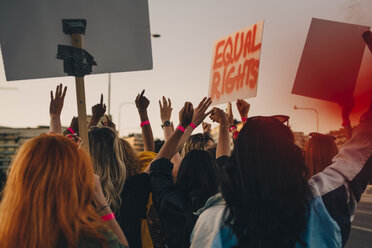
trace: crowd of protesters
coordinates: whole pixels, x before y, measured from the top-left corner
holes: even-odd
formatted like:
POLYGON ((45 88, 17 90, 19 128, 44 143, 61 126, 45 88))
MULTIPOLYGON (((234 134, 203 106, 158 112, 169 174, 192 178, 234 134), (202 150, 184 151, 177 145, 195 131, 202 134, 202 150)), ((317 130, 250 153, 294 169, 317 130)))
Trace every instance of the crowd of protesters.
POLYGON ((333 137, 316 133, 312 134, 303 151, 295 145, 293 134, 283 118, 258 116, 248 118, 250 105, 246 101, 239 99, 236 104, 243 126, 239 132, 232 114, 232 107, 230 103, 225 111, 215 107, 210 110, 211 98, 203 98, 196 107, 187 101, 179 112, 178 125, 171 123, 172 107, 171 100, 164 97, 159 101, 160 113, 165 143, 155 142, 147 110, 150 103, 143 91, 136 96, 135 103, 139 114, 144 146, 144 151, 137 153, 126 140, 119 138, 113 122, 105 113, 106 109, 102 95, 100 102, 92 107, 92 119, 87 123, 89 140, 82 140, 79 136, 78 119, 74 116, 69 127, 63 131, 60 119, 67 88, 59 84, 55 93, 51 92, 50 113, 50 132, 36 137, 22 145, 0 185, 4 184, 0 197, 0 247, 40 248, 47 247, 120 247, 142 248, 225 247, 343 247, 347 242, 355 209, 372 175, 372 106, 361 116, 359 125, 352 130, 349 119, 352 108, 352 101, 342 107, 343 126, 349 141, 337 148, 333 137), (208 117, 219 124, 218 140, 213 140, 210 134, 211 125, 204 121, 208 117), (83 141, 89 143, 89 151, 80 148, 83 141), (200 124, 203 128, 203 133, 192 133, 200 124))

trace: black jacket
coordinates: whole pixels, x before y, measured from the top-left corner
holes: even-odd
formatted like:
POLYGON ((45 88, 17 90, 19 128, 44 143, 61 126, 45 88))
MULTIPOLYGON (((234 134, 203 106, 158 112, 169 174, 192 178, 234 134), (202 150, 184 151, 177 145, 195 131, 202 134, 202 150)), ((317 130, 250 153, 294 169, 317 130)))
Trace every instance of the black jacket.
POLYGON ((197 216, 194 215, 191 209, 191 205, 187 200, 186 195, 174 185, 172 172, 173 164, 167 159, 163 158, 153 162, 150 169, 150 174, 151 188, 153 199, 153 203, 159 216, 166 239, 166 242, 169 248, 182 248, 190 246, 190 236, 197 219, 197 216))

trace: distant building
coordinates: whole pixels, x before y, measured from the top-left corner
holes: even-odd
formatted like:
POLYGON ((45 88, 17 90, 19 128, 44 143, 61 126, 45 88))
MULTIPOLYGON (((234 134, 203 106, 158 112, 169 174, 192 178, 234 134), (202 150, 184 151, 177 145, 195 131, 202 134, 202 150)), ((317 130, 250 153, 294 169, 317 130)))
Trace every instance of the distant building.
POLYGON ((0 170, 6 170, 9 166, 11 162, 19 147, 23 144, 28 140, 34 137, 43 133, 47 133, 49 130, 49 126, 40 126, 35 128, 20 128, 0 127, 0 170))
POLYGON ((135 150, 135 151, 139 153, 140 152, 144 151, 144 148, 142 134, 140 133, 131 133, 133 134, 129 134, 127 137, 123 137, 124 139, 130 143, 135 150))
MULTIPOLYGON (((346 134, 343 128, 341 128, 338 130, 331 131, 326 135, 331 135, 335 137, 336 141, 335 139, 336 144, 338 147, 345 143, 347 141, 346 134)), ((293 131, 293 132, 295 143, 299 147, 304 150, 306 142, 310 137, 309 135, 305 135, 304 132, 299 132, 293 131)), ((218 140, 219 130, 219 126, 218 126, 211 130, 211 135, 215 142, 219 141, 218 140)), ((237 128, 239 132, 243 125, 241 122, 237 124, 237 128)))
MULTIPOLYGON (((331 131, 327 134, 332 136, 336 138, 335 139, 336 144, 338 147, 345 143, 347 140, 346 133, 344 129, 345 128, 341 128, 338 130, 331 131)), ((355 128, 354 126, 353 130, 355 128)))

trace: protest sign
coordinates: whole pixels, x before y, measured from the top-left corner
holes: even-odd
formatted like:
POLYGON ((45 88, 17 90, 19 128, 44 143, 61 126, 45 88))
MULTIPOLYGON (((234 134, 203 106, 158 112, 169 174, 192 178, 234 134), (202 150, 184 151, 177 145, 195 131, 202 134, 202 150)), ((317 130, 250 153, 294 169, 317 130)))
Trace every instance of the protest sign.
POLYGON ((263 28, 264 20, 251 26, 247 27, 232 34, 215 42, 213 50, 212 65, 210 77, 209 94, 208 94, 212 99, 212 105, 220 104, 241 99, 255 97, 257 93, 257 87, 262 41, 263 28))
POLYGON ((138 0, 134 1, 128 0, 70 0, 56 1, 34 0, 6 0, 0 2, 0 40, 7 81, 15 80, 32 79, 67 76, 63 70, 63 60, 56 60, 57 50, 57 45, 71 45, 71 36, 62 32, 62 19, 85 19, 87 23, 83 43, 83 48, 92 55, 97 63, 93 68, 92 74, 144 70, 152 69, 151 39, 148 4, 148 0, 138 0))
POLYGON ((309 30, 305 45, 295 80, 292 90, 292 94, 300 95, 330 101, 340 103, 349 99, 353 94, 357 80, 365 48, 365 43, 362 36, 365 31, 369 30, 369 27, 365 26, 351 24, 325 20, 313 18, 309 30))

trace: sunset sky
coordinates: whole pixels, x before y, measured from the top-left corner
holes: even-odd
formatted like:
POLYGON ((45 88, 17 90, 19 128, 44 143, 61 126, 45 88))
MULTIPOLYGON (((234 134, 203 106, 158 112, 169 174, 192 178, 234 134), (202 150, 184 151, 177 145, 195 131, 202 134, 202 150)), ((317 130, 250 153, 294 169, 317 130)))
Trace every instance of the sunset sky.
MULTIPOLYGON (((211 0, 195 1, 149 0, 150 22, 151 32, 161 34, 161 38, 152 38, 153 70, 147 71, 116 73, 112 74, 111 112, 114 122, 118 125, 120 103, 134 102, 135 97, 143 89, 147 90, 145 94, 150 100, 149 115, 155 137, 162 138, 158 100, 163 96, 171 98, 174 107, 172 121, 178 124, 178 112, 185 101, 191 101, 196 105, 208 92, 213 43, 217 40, 245 27, 264 20, 264 28, 259 72, 257 98, 247 99, 251 106, 250 116, 283 114, 290 116, 290 125, 294 131, 303 131, 307 133, 316 131, 316 120, 314 111, 294 110, 293 106, 316 108, 319 112, 319 132, 327 132, 341 127, 341 119, 340 110, 336 104, 314 99, 291 95, 291 91, 312 17, 369 26, 372 25, 372 1, 368 0, 249 0, 211 0)), ((34 127, 38 125, 50 125, 48 112, 50 96, 50 90, 55 90, 56 85, 61 82, 68 86, 68 90, 62 115, 62 124, 68 126, 73 115, 77 115, 74 80, 72 77, 7 82, 1 56, 0 59, 0 87, 16 87, 17 90, 0 89, 0 109, 1 113, 0 126, 21 127, 34 127)), ((103 93, 106 102, 108 93, 108 74, 90 75, 85 78, 87 113, 91 113, 90 108, 99 101, 100 93, 103 93)), ((133 132, 140 132, 138 115, 134 104, 126 104, 122 106, 120 131, 123 136, 133 132)), ((372 65, 372 57, 367 47, 361 69, 362 78, 372 76, 368 69, 368 65, 372 65)), ((354 114, 351 121, 355 124, 358 116, 354 114)), ((362 86, 357 86, 357 93, 362 90, 362 86)), ((237 118, 238 113, 235 107, 234 113, 237 118)))

